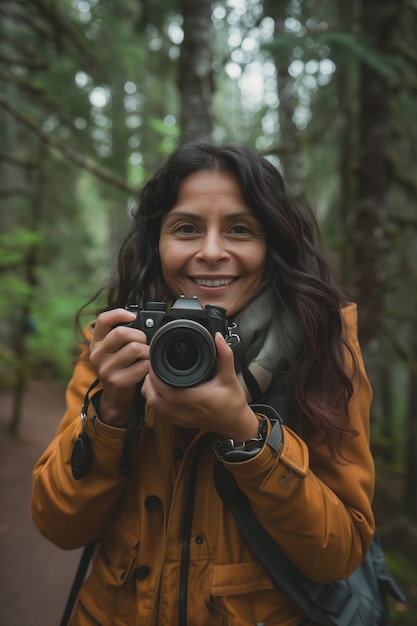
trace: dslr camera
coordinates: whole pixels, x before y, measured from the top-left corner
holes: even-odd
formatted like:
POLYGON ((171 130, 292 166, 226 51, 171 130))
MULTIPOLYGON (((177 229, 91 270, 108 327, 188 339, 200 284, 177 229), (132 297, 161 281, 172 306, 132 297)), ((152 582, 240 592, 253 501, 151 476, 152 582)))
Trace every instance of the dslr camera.
POLYGON ((160 380, 174 387, 190 387, 198 385, 211 379, 215 374, 217 352, 215 347, 214 338, 216 332, 221 332, 225 338, 227 333, 226 309, 213 305, 207 305, 203 308, 198 299, 180 296, 170 309, 164 302, 147 302, 144 308, 134 305, 127 305, 127 310, 136 313, 136 320, 126 325, 138 329, 145 333, 150 350, 150 361, 153 369, 160 380))

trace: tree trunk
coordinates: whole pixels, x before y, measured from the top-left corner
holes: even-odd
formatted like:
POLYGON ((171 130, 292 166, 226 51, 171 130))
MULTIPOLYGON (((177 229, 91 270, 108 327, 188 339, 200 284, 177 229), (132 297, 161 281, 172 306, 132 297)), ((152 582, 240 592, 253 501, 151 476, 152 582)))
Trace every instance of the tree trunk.
POLYGON ((205 138, 210 136, 212 131, 212 104, 213 88, 212 65, 212 52, 211 41, 212 37, 211 4, 210 0, 181 0, 183 19, 184 40, 182 44, 179 68, 179 87, 181 95, 181 109, 182 113, 181 124, 181 129, 184 136, 205 138))
MULTIPOLYGON (((338 106, 338 114, 342 122, 340 132, 339 167, 340 189, 338 199, 338 211, 341 223, 341 232, 344 232, 342 258, 347 261, 340 264, 339 273, 342 284, 351 291, 353 287, 351 269, 354 264, 354 259, 352 225, 352 219, 355 215, 355 186, 354 164, 357 156, 358 126, 358 113, 357 100, 358 96, 357 75, 357 61, 344 55, 338 61, 335 76, 338 106)), ((342 2, 337 4, 338 17, 342 28, 346 31, 353 31, 356 26, 356 2, 342 2)))
MULTIPOLYGON (((275 51, 274 59, 277 75, 277 88, 279 101, 278 114, 280 142, 284 148, 280 158, 286 181, 297 193, 302 191, 302 177, 303 170, 297 145, 297 129, 293 121, 293 116, 299 100, 294 80, 290 76, 288 70, 290 60, 287 52, 275 51)), ((274 34, 277 39, 286 34, 285 23, 287 16, 287 0, 265 0, 264 6, 269 15, 274 21, 274 34)))
MULTIPOLYGON (((417 466, 417 371, 412 369, 410 373, 406 429, 405 438, 406 436, 405 447, 405 480, 404 503, 405 509, 411 514, 417 514, 417 490, 416 486, 417 466)), ((417 362, 417 342, 413 348, 415 362, 417 362)))
MULTIPOLYGON (((37 269, 39 262, 39 244, 34 244, 29 248, 26 258, 24 269, 25 280, 30 289, 30 293, 21 309, 16 312, 17 321, 14 351, 18 361, 18 366, 11 420, 9 426, 9 434, 13 437, 17 437, 20 421, 23 397, 26 389, 27 377, 26 365, 27 349, 27 337, 29 332, 32 303, 38 283, 37 269)), ((31 189, 32 198, 31 205, 31 229, 35 231, 40 228, 42 217, 43 200, 45 183, 44 169, 45 149, 43 143, 39 142, 38 159, 38 168, 32 172, 33 180, 28 183, 31 189)))
MULTIPOLYGON (((356 234, 355 249, 357 298, 359 307, 359 336, 362 347, 369 352, 373 340, 378 337, 384 292, 382 268, 383 242, 384 243, 383 225, 385 217, 385 201, 387 189, 390 181, 387 160, 387 151, 390 139, 389 85, 385 76, 368 63, 363 62, 361 67, 360 90, 360 121, 357 213, 355 222, 356 234)), ((395 26, 394 14, 396 3, 392 0, 361 0, 361 16, 362 32, 374 45, 375 49, 381 53, 389 54, 392 33, 395 26)))
MULTIPOLYGON (((279 104, 279 110, 278 108, 280 136, 282 145, 287 148, 280 157, 287 183, 299 194, 302 190, 302 166, 300 158, 300 154, 297 148, 297 130, 293 120, 293 116, 298 100, 294 80, 289 76, 288 69, 288 63, 280 63, 276 60, 279 104)), ((282 30, 283 21, 275 21, 275 31, 277 35, 282 30)))
POLYGON ((380 416, 381 428, 381 433, 379 449, 381 455, 385 462, 390 463, 394 460, 394 428, 393 419, 395 402, 394 401, 393 393, 392 370, 385 362, 379 368, 379 374, 378 378, 379 390, 377 394, 380 398, 380 410, 377 414, 380 416))

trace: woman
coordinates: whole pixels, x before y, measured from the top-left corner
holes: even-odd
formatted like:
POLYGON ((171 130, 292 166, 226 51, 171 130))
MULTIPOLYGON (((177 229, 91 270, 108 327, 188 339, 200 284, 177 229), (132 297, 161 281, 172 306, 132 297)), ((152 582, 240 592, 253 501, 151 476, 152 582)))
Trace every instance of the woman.
POLYGON ((31 515, 40 532, 61 548, 72 549, 97 541, 90 573, 81 590, 72 625, 206 626, 210 624, 294 626, 311 623, 283 591, 277 589, 241 536, 230 512, 218 496, 213 481, 213 467, 217 457, 228 468, 249 500, 257 518, 298 569, 317 582, 346 578, 363 560, 373 537, 374 523, 371 507, 374 479, 373 464, 369 448, 369 409, 372 396, 356 339, 356 306, 347 303, 320 251, 311 214, 288 190, 277 168, 245 146, 216 147, 201 141, 179 146, 140 193, 131 229, 119 253, 118 279, 108 291, 108 305, 88 332, 67 393, 67 410, 57 434, 35 467, 31 515), (215 333, 216 371, 201 384, 183 388, 161 382, 151 365, 147 336, 134 322, 136 314, 124 308, 129 303, 165 302, 170 308, 181 295, 225 309, 230 336, 239 336, 244 360, 240 373, 227 337, 215 333), (82 429, 82 453, 75 479, 71 469, 71 455, 82 429), (133 466, 129 476, 117 469, 126 456, 125 441, 131 441, 133 466), (97 378, 83 421, 79 416, 86 392, 97 378), (90 463, 84 463, 85 448, 91 451, 90 463), (134 439, 128 434, 136 417, 134 439))

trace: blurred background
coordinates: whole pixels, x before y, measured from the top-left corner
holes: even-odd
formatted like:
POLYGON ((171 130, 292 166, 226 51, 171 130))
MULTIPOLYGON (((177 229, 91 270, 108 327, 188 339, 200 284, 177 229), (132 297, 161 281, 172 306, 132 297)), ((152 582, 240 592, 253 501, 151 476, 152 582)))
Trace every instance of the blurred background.
POLYGON ((227 0, 59 0, 3 0, 0 5, 0 494, 0 622, 6 626, 40 623, 53 626, 58 623, 79 555, 62 553, 37 535, 28 516, 32 466, 53 435, 64 410, 64 393, 80 339, 73 324, 76 313, 111 277, 118 248, 129 223, 129 204, 136 191, 183 136, 212 137, 215 141, 234 140, 252 145, 279 166, 294 189, 305 195, 315 211, 331 261, 359 309, 359 333, 366 365, 375 393, 372 415, 372 443, 377 469, 375 509, 380 535, 390 566, 409 599, 407 605, 391 605, 394 625, 417 624, 417 113, 417 4, 415 0, 227 0))

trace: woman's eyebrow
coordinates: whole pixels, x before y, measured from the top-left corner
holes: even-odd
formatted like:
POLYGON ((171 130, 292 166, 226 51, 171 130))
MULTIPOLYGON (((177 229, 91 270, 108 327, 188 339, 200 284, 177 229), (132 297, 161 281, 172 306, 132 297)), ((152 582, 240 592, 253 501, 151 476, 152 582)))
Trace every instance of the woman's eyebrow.
MULTIPOLYGON (((174 210, 169 214, 167 215, 167 219, 172 218, 176 218, 180 217, 191 218, 198 220, 204 219, 204 217, 200 214, 195 213, 191 211, 182 211, 184 210, 178 211, 174 210)), ((246 218, 250 217, 256 220, 256 216, 252 214, 249 210, 245 210, 241 211, 237 211, 223 216, 224 218, 229 220, 242 218, 246 218)))

